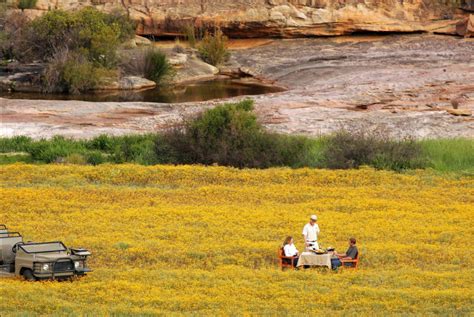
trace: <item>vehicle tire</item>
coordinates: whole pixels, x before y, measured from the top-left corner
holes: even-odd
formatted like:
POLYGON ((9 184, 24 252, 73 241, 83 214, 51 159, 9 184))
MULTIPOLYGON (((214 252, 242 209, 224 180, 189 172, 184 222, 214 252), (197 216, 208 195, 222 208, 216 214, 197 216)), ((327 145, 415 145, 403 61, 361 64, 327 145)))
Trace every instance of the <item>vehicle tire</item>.
POLYGON ((22 274, 25 280, 30 281, 35 281, 36 279, 34 275, 33 274, 32 270, 28 269, 25 269, 22 274))

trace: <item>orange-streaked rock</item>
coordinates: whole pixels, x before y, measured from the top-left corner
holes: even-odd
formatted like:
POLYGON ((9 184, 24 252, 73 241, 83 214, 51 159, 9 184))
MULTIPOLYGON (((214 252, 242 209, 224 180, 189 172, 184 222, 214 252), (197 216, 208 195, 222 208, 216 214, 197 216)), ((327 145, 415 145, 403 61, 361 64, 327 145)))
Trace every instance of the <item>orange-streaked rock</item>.
MULTIPOLYGON (((357 32, 406 32, 433 31, 453 24, 454 8, 443 3, 447 1, 419 0, 406 1, 394 0, 344 0, 219 0, 126 0, 85 0, 78 2, 70 0, 39 0, 36 9, 45 12, 49 9, 61 9, 70 10, 92 5, 103 11, 109 12, 120 8, 126 10, 131 17, 138 22, 137 31, 138 35, 175 36, 182 34, 184 25, 192 24, 197 27, 210 28, 220 26, 227 35, 234 37, 286 37, 327 36, 349 34, 357 32)), ((38 15, 34 11, 30 15, 38 15)))

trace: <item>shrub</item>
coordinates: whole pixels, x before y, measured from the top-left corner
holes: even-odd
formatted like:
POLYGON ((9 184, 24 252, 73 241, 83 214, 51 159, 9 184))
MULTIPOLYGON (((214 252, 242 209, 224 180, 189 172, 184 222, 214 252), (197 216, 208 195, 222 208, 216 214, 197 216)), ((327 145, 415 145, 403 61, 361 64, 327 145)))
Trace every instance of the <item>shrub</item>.
POLYGON ((183 31, 185 38, 187 41, 190 47, 195 48, 197 41, 196 34, 196 30, 194 25, 192 24, 188 24, 183 27, 183 31))
POLYGON ((116 163, 133 162, 145 165, 157 164, 158 162, 154 148, 154 136, 150 135, 130 135, 126 136, 122 136, 117 140, 117 144, 113 152, 113 159, 116 163))
POLYGON ((213 34, 206 32, 199 46, 198 50, 201 58, 206 62, 212 65, 218 66, 227 61, 230 56, 230 54, 227 48, 227 37, 223 35, 222 31, 220 29, 216 29, 213 34))
POLYGON ((37 0, 19 0, 18 5, 17 5, 19 9, 23 10, 22 11, 26 9, 32 9, 36 7, 37 0))
POLYGON ((84 156, 78 153, 74 153, 69 155, 65 158, 65 163, 79 165, 84 165, 86 164, 86 160, 84 156))
POLYGON ((352 133, 345 131, 338 132, 327 138, 322 157, 322 163, 324 167, 335 169, 342 169, 357 168, 363 165, 368 165, 379 169, 400 170, 415 168, 421 168, 425 165, 420 144, 408 139, 399 141, 390 139, 384 132, 379 131, 371 132, 366 132, 361 130, 352 133))
POLYGON ((27 151, 30 153, 33 160, 39 162, 50 163, 59 161, 64 159, 70 155, 74 153, 83 153, 85 149, 84 145, 82 141, 76 141, 65 138, 61 136, 56 136, 49 140, 43 139, 38 141, 32 142, 27 151))
POLYGON ((166 82, 171 77, 174 75, 174 71, 165 54, 159 50, 152 48, 136 50, 131 54, 123 56, 121 66, 122 71, 127 74, 141 76, 154 81, 158 84, 166 82))
POLYGON ((145 62, 144 77, 150 80, 154 81, 158 84, 163 81, 166 77, 170 75, 172 71, 172 67, 169 63, 165 54, 160 51, 153 49, 149 49, 146 53, 145 58, 145 62))
POLYGON ((88 148, 91 149, 107 152, 112 150, 114 148, 115 144, 114 139, 106 134, 102 134, 92 139, 87 145, 88 148))
POLYGON ((59 10, 53 10, 34 20, 27 25, 22 41, 17 45, 17 49, 20 53, 19 58, 28 61, 37 60, 46 61, 50 59, 59 51, 77 51, 85 56, 96 65, 109 68, 114 67, 117 62, 117 56, 116 51, 120 43, 132 36, 131 32, 134 28, 133 24, 124 15, 109 15, 90 7, 75 12, 67 12, 59 10))
POLYGON ((106 24, 111 25, 116 25, 119 30, 119 39, 122 43, 134 37, 136 28, 137 25, 135 21, 131 20, 123 10, 117 9, 108 14, 104 16, 104 20, 106 24))
POLYGON ((62 79, 65 86, 65 91, 70 93, 75 94, 89 90, 93 88, 97 85, 99 78, 96 77, 96 69, 92 63, 84 60, 84 61, 77 63, 73 59, 69 59, 64 66, 62 70, 62 79))
POLYGON ((154 145, 154 150, 156 154, 156 164, 175 164, 179 162, 177 157, 177 153, 175 153, 175 147, 172 146, 168 136, 159 134, 155 136, 154 145))
POLYGON ((98 151, 91 151, 86 154, 86 160, 88 164, 95 165, 103 164, 106 161, 102 153, 98 151))
POLYGON ((18 55, 25 54, 19 48, 23 42, 22 42, 25 35, 25 31, 27 24, 28 26, 29 21, 25 14, 19 12, 10 11, 10 13, 5 10, 0 11, 0 59, 13 59, 18 55))
POLYGON ((232 103, 221 105, 205 112, 183 126, 182 128, 171 131, 165 135, 163 139, 159 139, 154 143, 158 158, 166 157, 166 153, 170 153, 170 157, 174 159, 179 163, 190 164, 197 163, 209 165, 215 164, 239 167, 250 167, 263 168, 273 166, 298 166, 298 159, 306 156, 309 150, 309 142, 304 138, 282 136, 266 132, 257 121, 256 116, 252 113, 253 103, 250 99, 239 103, 232 103))
POLYGON ((79 53, 75 52, 65 51, 57 52, 48 63, 43 75, 43 82, 44 90, 48 92, 67 92, 72 94, 76 94, 90 90, 94 88, 106 77, 114 77, 115 75, 113 71, 100 67, 95 66, 92 62, 86 59, 86 57, 79 53))
POLYGON ((17 152, 27 152, 30 146, 33 141, 30 137, 24 136, 14 136, 16 137, 8 138, 0 138, 0 153, 17 152))

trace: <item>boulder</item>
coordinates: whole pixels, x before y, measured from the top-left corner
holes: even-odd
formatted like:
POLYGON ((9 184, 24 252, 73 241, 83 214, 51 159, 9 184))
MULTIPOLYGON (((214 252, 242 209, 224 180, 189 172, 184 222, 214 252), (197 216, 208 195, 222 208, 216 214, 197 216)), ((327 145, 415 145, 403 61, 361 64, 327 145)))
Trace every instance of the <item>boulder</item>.
POLYGON ((452 115, 459 116, 472 116, 472 110, 468 109, 448 109, 447 112, 452 115))
POLYGON ((152 45, 152 41, 147 38, 142 36, 136 35, 134 39, 136 46, 148 46, 152 45))
POLYGON ((143 78, 135 76, 127 76, 117 80, 112 80, 108 81, 106 80, 97 86, 94 90, 98 91, 113 90, 137 90, 150 89, 156 87, 156 83, 150 80, 143 78))
POLYGON ((182 53, 178 53, 168 58, 169 63, 174 66, 179 66, 183 65, 187 62, 188 58, 188 56, 187 55, 182 53))
POLYGON ((182 83, 200 81, 213 79, 219 73, 219 69, 211 65, 204 62, 196 57, 188 57, 186 63, 182 65, 182 67, 178 68, 176 74, 173 79, 174 83, 182 83))

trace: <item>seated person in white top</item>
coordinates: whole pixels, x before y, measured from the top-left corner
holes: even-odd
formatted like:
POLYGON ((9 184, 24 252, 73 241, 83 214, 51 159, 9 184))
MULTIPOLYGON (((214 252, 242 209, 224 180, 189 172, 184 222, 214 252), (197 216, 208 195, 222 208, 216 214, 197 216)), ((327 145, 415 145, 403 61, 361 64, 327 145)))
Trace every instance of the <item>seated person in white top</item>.
POLYGON ((284 240, 283 247, 284 256, 291 257, 293 257, 293 259, 284 259, 282 260, 286 263, 291 264, 296 267, 299 257, 299 253, 294 244, 294 239, 290 236, 289 236, 284 240))
POLYGON ((304 226, 302 234, 303 234, 305 245, 305 249, 306 251, 319 249, 319 246, 317 240, 318 234, 320 233, 320 229, 317 223, 317 216, 315 215, 311 215, 309 223, 304 226))

